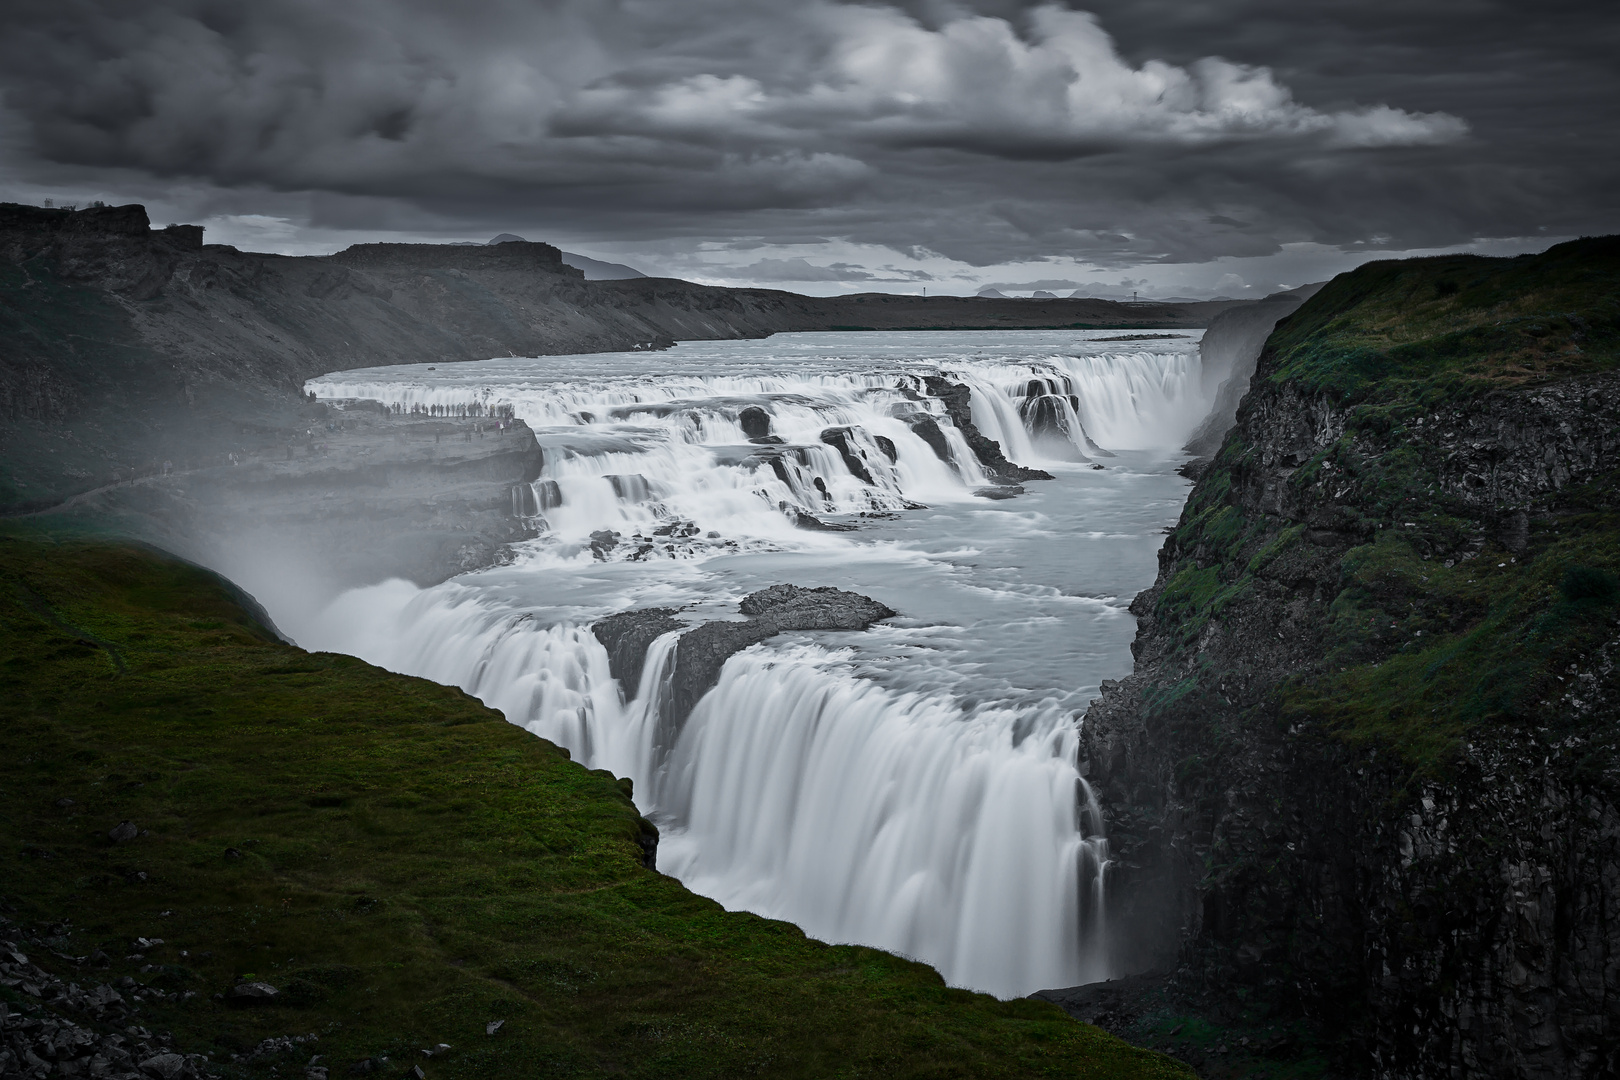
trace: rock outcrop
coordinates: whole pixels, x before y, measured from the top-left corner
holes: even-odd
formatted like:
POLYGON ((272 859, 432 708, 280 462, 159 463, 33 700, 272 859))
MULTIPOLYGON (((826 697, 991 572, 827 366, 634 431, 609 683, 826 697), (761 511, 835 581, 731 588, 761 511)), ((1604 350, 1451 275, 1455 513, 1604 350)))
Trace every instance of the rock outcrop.
MULTIPOLYGON (((716 684, 725 661, 741 650, 784 632, 830 630, 857 631, 896 614, 893 610, 869 597, 831 587, 807 588, 783 584, 749 594, 738 604, 744 620, 709 620, 688 630, 678 639, 666 699, 660 703, 660 725, 667 729, 660 745, 670 745, 699 699, 716 684)), ((609 651, 613 673, 627 699, 635 697, 648 646, 658 637, 682 626, 670 609, 641 609, 616 614, 593 624, 592 631, 609 651)))
POLYGON ((1256 304, 1227 310, 1219 313, 1211 320, 1200 341, 1201 381, 1204 394, 1213 401, 1210 413, 1189 438, 1186 450, 1206 459, 1218 450, 1225 435, 1235 423, 1237 408, 1248 391, 1252 375, 1264 344, 1278 322, 1290 315, 1323 286, 1321 282, 1269 295, 1256 304))
MULTIPOLYGON (((971 392, 968 387, 939 376, 926 376, 923 381, 929 394, 943 403, 949 416, 989 476, 1000 484, 1013 485, 1028 481, 1053 479, 1051 474, 1043 470, 1025 467, 1009 461, 999 443, 983 435, 972 421, 971 392)), ((937 440, 936 452, 944 459, 949 460, 944 450, 944 440, 933 421, 925 418, 920 422, 934 425, 933 434, 937 440)), ((928 438, 914 423, 913 427, 923 438, 928 438)), ((935 439, 930 439, 930 445, 935 445, 935 439)))
POLYGON ((1083 762, 1105 808, 1117 861, 1112 910, 1123 965, 1174 964, 1183 1003, 1242 1000, 1245 1017, 1313 1022, 1344 1072, 1391 1077, 1602 1077, 1620 1068, 1620 734, 1620 519, 1614 514, 1620 483, 1620 240, 1565 243, 1542 255, 1502 261, 1460 257, 1371 265, 1336 279, 1271 334, 1243 407, 1162 551, 1158 582, 1131 605, 1140 622, 1133 675, 1104 689, 1083 720, 1083 762))
POLYGON ((675 609, 653 608, 620 612, 592 624, 593 634, 608 651, 611 674, 618 683, 626 701, 634 700, 639 690, 647 651, 655 640, 666 633, 683 629, 688 625, 675 618, 675 609))

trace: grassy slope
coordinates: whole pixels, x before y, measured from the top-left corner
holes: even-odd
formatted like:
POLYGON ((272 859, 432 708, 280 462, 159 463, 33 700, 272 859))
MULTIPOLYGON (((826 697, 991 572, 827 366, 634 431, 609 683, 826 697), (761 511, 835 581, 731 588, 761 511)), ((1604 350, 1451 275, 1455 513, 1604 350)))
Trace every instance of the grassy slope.
MULTIPOLYGON (((1620 469, 1586 486, 1566 489, 1530 523, 1529 548, 1516 556, 1490 542, 1471 560, 1445 558, 1481 531, 1477 513, 1438 489, 1441 456, 1419 419, 1440 407, 1463 405, 1485 393, 1613 370, 1620 365, 1620 237, 1561 244, 1542 255, 1500 260, 1461 256, 1372 264, 1337 278, 1271 335, 1262 364, 1269 382, 1327 395, 1350 413, 1344 437, 1301 466, 1289 481, 1309 504, 1335 503, 1345 526, 1377 537, 1345 553, 1328 616, 1328 652, 1315 672, 1298 677, 1283 696, 1285 718, 1326 717, 1352 742, 1392 746, 1418 774, 1443 769, 1467 731, 1488 723, 1559 724, 1560 674, 1611 636, 1620 570, 1620 469)), ((1288 583, 1313 562, 1303 526, 1279 529, 1276 522, 1247 514, 1230 496, 1254 452, 1236 431, 1194 494, 1174 539, 1185 557, 1158 599, 1159 616, 1176 622, 1182 647, 1191 649, 1206 622, 1250 594, 1262 578, 1288 583)), ((1197 678, 1161 692, 1160 706, 1196 690, 1197 678)))
POLYGON ((1269 376, 1273 383, 1293 382, 1308 390, 1325 392, 1343 401, 1378 400, 1433 404, 1447 396, 1544 381, 1549 378, 1614 369, 1620 362, 1620 237, 1604 237, 1559 244, 1545 253, 1508 259, 1456 256, 1372 263, 1334 279, 1273 334, 1266 346, 1276 359, 1269 376))
MULTIPOLYGON (((122 961, 134 936, 163 937, 141 981, 201 994, 191 1005, 145 1007, 143 1023, 173 1030, 190 1049, 242 1050, 269 1036, 314 1031, 335 1065, 387 1052, 399 1069, 420 1061, 430 1076, 947 1076, 1186 1077, 1179 1064, 1070 1021, 1053 1006, 949 990, 931 968, 871 949, 817 943, 789 924, 727 912, 638 864, 638 816, 620 781, 583 768, 457 690, 385 672, 349 657, 306 653, 271 639, 213 576, 138 548, 89 542, 3 539, 0 552, 0 891, 26 921, 72 921, 71 951, 102 947, 115 958, 111 974, 133 973, 140 963, 122 961), (284 989, 283 1005, 231 1011, 207 998, 250 974, 284 989), (126 818, 150 833, 115 847, 105 833, 126 818), (455 1050, 426 1062, 415 1050, 441 1041, 455 1050), (483 1034, 486 1021, 508 1021, 495 1038, 483 1034)), ((225 1068, 226 1073, 267 1073, 269 1064, 225 1068)))

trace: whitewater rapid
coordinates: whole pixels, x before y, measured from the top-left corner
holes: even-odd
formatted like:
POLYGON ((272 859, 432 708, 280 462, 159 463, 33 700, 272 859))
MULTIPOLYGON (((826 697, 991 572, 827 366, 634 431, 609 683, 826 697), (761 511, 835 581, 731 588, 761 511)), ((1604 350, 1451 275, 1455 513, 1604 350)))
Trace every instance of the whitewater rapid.
POLYGON ((1129 671, 1130 596, 1152 582, 1159 543, 1186 494, 1176 449, 1203 415, 1196 331, 1165 340, 1121 342, 1102 332, 1028 332, 782 335, 759 342, 685 343, 671 351, 367 369, 314 379, 307 388, 326 399, 377 399, 399 410, 514 415, 533 427, 546 459, 539 478, 512 496, 541 535, 518 546, 513 563, 424 589, 396 580, 342 594, 320 612, 271 612, 306 647, 349 652, 389 668, 459 686, 588 765, 633 778, 638 806, 661 825, 659 868, 728 907, 791 920, 819 939, 876 945, 933 963, 951 983, 1009 997, 1109 976, 1103 888, 1108 855, 1101 816, 1078 770, 1076 720, 1101 680, 1129 671), (745 593, 777 583, 841 586, 876 598, 901 614, 865 632, 783 634, 733 656, 682 726, 658 709, 675 634, 652 645, 639 687, 618 687, 589 624, 618 610, 667 606, 691 623, 732 616, 745 593), (1055 474, 1006 500, 924 381, 936 373, 970 388, 974 424, 1014 461, 1055 474), (806 516, 858 529, 833 533, 799 528, 806 516))

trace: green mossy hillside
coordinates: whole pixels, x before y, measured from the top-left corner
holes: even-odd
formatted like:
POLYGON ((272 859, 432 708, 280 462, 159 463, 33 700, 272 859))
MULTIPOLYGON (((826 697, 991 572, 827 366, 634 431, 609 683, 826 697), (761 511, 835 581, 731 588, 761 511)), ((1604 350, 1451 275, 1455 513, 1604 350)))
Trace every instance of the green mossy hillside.
MULTIPOLYGON (((1290 669, 1268 672, 1275 694, 1237 705, 1291 726, 1315 721, 1359 747, 1392 748, 1415 776, 1443 773, 1471 732, 1494 725, 1553 732, 1592 728, 1579 688, 1608 677, 1605 656, 1620 617, 1620 595, 1604 583, 1620 582, 1620 429, 1612 373, 1620 361, 1620 237, 1564 243, 1538 255, 1499 260, 1462 256, 1371 264, 1337 278, 1272 333, 1240 421, 1200 480, 1166 548, 1165 578, 1149 597, 1168 649, 1192 666, 1175 681, 1161 679, 1143 702, 1148 713, 1223 716, 1249 657, 1205 651, 1212 622, 1248 641, 1312 642, 1315 654, 1264 660, 1290 669)), ((1605 758, 1612 750, 1603 734, 1591 752, 1605 758)))
POLYGON ((1620 295, 1613 286, 1620 277, 1620 236, 1574 240, 1539 254, 1506 259, 1464 255, 1371 263, 1337 277, 1279 326, 1267 343, 1270 382, 1326 393, 1341 401, 1413 398, 1430 405, 1447 397, 1564 376, 1610 370, 1620 363, 1620 295))
MULTIPOLYGON (((54 953, 82 956, 99 947, 113 958, 111 970, 80 969, 38 947, 32 959, 84 984, 129 974, 158 992, 197 992, 188 1003, 148 998, 140 1022, 173 1031, 186 1051, 210 1051, 224 1076, 268 1076, 273 1064, 296 1072, 313 1048, 345 1076, 349 1062, 387 1054, 393 1075, 419 1063, 429 1077, 1026 1076, 1168 1078, 1192 1075, 1170 1058, 1131 1047, 1038 1001, 1007 1001, 946 987, 932 968, 872 949, 815 943, 791 925, 724 910, 640 864, 641 822, 624 783, 584 768, 455 689, 389 673, 347 656, 307 653, 277 641, 215 576, 134 545, 0 539, 0 892, 17 920, 45 930, 54 953), (318 1033, 304 1059, 227 1063, 269 1036, 318 1033), (236 1011, 210 1000, 239 979, 265 980, 283 991, 274 1006, 236 1011), (142 833, 115 845, 108 830, 128 819, 142 833), (132 960, 134 938, 161 938, 165 943, 132 960), (429 1059, 418 1052, 442 1042, 453 1048, 429 1059)), ((0 987, 0 1000, 26 1007, 33 1000, 0 987)))

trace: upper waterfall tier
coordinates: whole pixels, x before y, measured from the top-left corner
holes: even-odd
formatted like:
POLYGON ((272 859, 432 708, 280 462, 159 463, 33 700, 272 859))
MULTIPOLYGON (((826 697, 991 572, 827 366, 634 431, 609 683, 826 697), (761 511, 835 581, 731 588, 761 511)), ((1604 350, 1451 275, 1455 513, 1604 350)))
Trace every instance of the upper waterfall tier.
POLYGON ((819 544, 805 532, 833 519, 1002 492, 942 403, 928 393, 926 378, 939 374, 970 389, 973 424, 1018 465, 1105 461, 1116 450, 1175 446, 1202 416, 1196 332, 1144 351, 1100 333, 1021 333, 1016 343, 988 340, 969 352, 947 348, 930 357, 926 335, 884 335, 893 356, 871 358, 855 335, 784 335, 771 340, 772 364, 760 364, 753 343, 689 343, 670 354, 615 354, 374 369, 328 375, 308 385, 320 397, 376 399, 399 411, 523 418, 534 430, 546 462, 531 489, 514 493, 514 509, 542 526, 551 555, 565 559, 649 559, 819 544))

